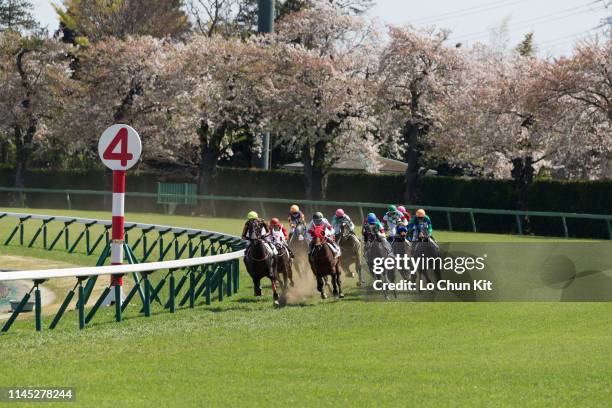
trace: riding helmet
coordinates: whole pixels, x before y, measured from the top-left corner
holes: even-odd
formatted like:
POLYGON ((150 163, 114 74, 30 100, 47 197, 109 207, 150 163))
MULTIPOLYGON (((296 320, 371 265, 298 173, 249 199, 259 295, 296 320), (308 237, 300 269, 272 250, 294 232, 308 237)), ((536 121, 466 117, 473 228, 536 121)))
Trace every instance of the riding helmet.
POLYGON ((345 214, 343 209, 342 208, 338 208, 340 209, 337 209, 335 213, 336 217, 341 218, 342 216, 343 218, 345 214))
POLYGON ((294 204, 290 206, 290 212, 293 213, 298 213, 300 211, 299 206, 294 204))
POLYGON ((280 220, 277 218, 272 218, 270 221, 270 225, 274 226, 275 225, 280 225, 280 220))
POLYGON ((416 212, 416 216, 420 218, 421 217, 425 217, 426 215, 426 213, 424 209, 418 209, 416 212))
POLYGON ((247 215, 247 219, 249 220, 256 219, 258 218, 258 214, 254 211, 250 211, 247 215))
POLYGON ((373 213, 369 213, 367 216, 367 221, 369 224, 373 224, 377 222, 378 221, 377 216, 373 213))
POLYGON ((390 205, 387 207, 387 211, 389 212, 393 212, 397 211, 397 209, 395 205, 390 205))

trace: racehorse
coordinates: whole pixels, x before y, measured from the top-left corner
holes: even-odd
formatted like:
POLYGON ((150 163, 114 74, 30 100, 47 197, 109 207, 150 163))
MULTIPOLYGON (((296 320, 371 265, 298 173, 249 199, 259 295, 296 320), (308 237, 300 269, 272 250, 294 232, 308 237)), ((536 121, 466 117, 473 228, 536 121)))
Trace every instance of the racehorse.
POLYGON ((303 223, 299 223, 294 229, 289 240, 288 244, 290 248, 294 255, 294 265, 296 265, 299 272, 304 274, 307 270, 308 266, 308 241, 306 235, 307 233, 306 228, 303 223))
POLYGON ((253 281, 255 296, 262 296, 261 284, 260 282, 262 278, 267 277, 270 279, 272 287, 274 303, 275 307, 279 305, 279 297, 276 286, 277 280, 277 275, 275 261, 275 257, 271 249, 265 241, 261 238, 252 239, 243 259, 248 272, 253 281))
POLYGON ((434 284, 441 279, 441 269, 436 267, 437 262, 424 262, 428 259, 439 258, 440 252, 438 245, 430 236, 425 224, 419 224, 412 243, 413 255, 416 258, 424 258, 415 272, 416 274, 417 282, 424 278, 428 281, 434 284), (433 268, 428 268, 428 263, 433 263, 433 268))
POLYGON ((351 230, 348 222, 343 220, 340 224, 340 233, 337 237, 337 242, 341 250, 342 267, 345 271, 347 277, 354 277, 354 273, 350 272, 350 266, 354 263, 358 276, 358 281, 357 285, 360 286, 365 283, 362 273, 362 265, 361 242, 351 230))
MULTIPOLYGON (((389 243, 385 237, 375 231, 373 226, 369 226, 369 234, 372 238, 367 240, 365 244, 364 253, 367 265, 371 274, 375 277, 374 270, 374 260, 377 258, 386 258, 393 257, 393 253, 389 243)), ((395 270, 387 271, 385 268, 380 275, 380 279, 385 283, 391 283, 390 276, 395 280, 395 270)), ((386 288, 383 292, 386 300, 390 299, 389 298, 386 288)), ((398 294, 394 291, 395 298, 398 294)))
POLYGON ((281 283, 283 288, 286 289, 289 285, 294 286, 292 266, 292 259, 289 250, 287 246, 282 244, 277 244, 276 246, 278 253, 275 260, 276 271, 278 276, 283 278, 281 283))
POLYGON ((331 275, 332 279, 333 295, 343 299, 344 295, 341 285, 341 276, 342 270, 340 258, 335 256, 327 241, 324 230, 325 226, 315 226, 312 242, 313 246, 312 252, 309 256, 309 263, 317 281, 317 290, 320 292, 322 300, 327 298, 324 287, 327 280, 327 276, 331 275))
MULTIPOLYGON (((398 255, 403 258, 405 255, 410 259, 413 255, 413 249, 411 243, 407 240, 405 235, 396 234, 391 244, 393 253, 396 257, 398 255)), ((403 262, 401 262, 400 265, 397 265, 397 271, 401 274, 402 279, 409 280, 415 280, 415 274, 408 268, 403 268, 403 262)))

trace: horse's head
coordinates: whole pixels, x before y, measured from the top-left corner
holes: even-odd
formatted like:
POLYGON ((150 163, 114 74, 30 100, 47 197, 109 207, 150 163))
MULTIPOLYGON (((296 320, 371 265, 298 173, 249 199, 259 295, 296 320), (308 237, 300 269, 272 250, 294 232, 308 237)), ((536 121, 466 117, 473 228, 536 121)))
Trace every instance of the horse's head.
POLYGON ((426 224, 422 223, 418 225, 418 232, 417 237, 418 241, 424 242, 428 242, 430 237, 426 224))
POLYGON ((343 219, 340 223, 340 228, 341 236, 345 237, 349 235, 350 235, 351 231, 350 225, 349 225, 348 221, 344 220, 343 219))

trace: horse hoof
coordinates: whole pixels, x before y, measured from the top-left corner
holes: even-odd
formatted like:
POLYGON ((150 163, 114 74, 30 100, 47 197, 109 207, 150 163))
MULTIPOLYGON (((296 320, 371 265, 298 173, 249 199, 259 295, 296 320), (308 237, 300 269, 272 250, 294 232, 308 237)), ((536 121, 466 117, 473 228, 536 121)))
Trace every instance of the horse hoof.
POLYGON ((356 285, 357 287, 361 287, 362 286, 362 282, 358 281, 357 280, 356 285))
POLYGON ((344 293, 342 292, 340 292, 338 297, 341 299, 345 297, 344 293))
POLYGON ((327 299, 327 294, 324 292, 321 293, 321 298, 323 299, 327 299))
POLYGON ((274 300, 273 305, 276 308, 280 307, 280 303, 279 300, 274 300))

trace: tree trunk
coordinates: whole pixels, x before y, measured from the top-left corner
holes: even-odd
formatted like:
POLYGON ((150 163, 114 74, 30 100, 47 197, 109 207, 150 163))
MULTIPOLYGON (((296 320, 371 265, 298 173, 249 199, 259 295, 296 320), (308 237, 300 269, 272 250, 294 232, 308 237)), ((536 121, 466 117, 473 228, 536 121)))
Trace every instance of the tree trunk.
POLYGON ((327 146, 327 141, 321 140, 314 145, 314 155, 311 153, 310 144, 306 144, 302 150, 302 155, 304 167, 305 188, 306 198, 313 200, 324 200, 326 197, 326 193, 329 169, 325 166, 325 157, 327 146))
MULTIPOLYGON (((31 143, 34 135, 37 129, 37 119, 31 119, 28 128, 24 134, 20 126, 16 125, 14 127, 14 136, 15 150, 16 164, 14 176, 14 187, 19 188, 25 187, 25 174, 27 170, 29 160, 32 150, 31 143)), ((13 204, 21 207, 25 207, 25 199, 24 194, 19 192, 14 195, 13 204)))
MULTIPOLYGON (((511 175, 514 181, 514 187, 516 199, 516 209, 522 211, 527 211, 529 207, 529 202, 528 198, 529 188, 533 181, 534 173, 535 171, 533 165, 533 158, 529 156, 525 158, 515 158, 511 160, 513 167, 511 171, 511 175)), ((527 232, 531 233, 533 232, 531 223, 528 216, 524 216, 524 222, 525 228, 527 232)))
POLYGON ((409 121, 404 126, 403 131, 404 143, 406 147, 405 156, 405 160, 407 166, 404 178, 404 199, 407 204, 415 204, 419 202, 420 188, 420 174, 419 170, 420 166, 420 154, 418 146, 419 137, 423 134, 425 130, 423 126, 409 121))
MULTIPOLYGON (((221 155, 221 144, 227 128, 226 124, 222 124, 210 134, 211 130, 206 121, 202 120, 198 132, 200 139, 200 163, 198 169, 198 195, 211 195, 211 183, 216 170, 218 161, 221 155)), ((201 213, 207 212, 207 202, 201 201, 198 206, 201 213)))

